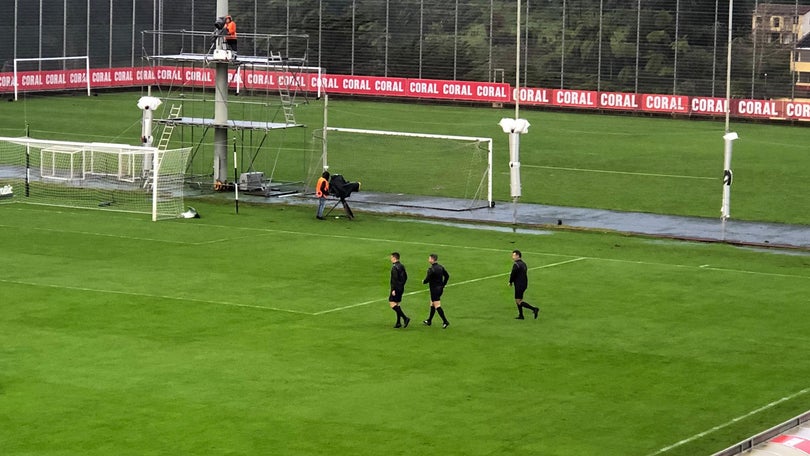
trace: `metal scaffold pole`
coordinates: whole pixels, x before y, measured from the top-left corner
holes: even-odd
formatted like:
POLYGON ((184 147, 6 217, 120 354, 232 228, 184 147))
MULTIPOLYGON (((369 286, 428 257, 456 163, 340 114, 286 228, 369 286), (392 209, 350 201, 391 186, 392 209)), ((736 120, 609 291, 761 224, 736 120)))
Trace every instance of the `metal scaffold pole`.
MULTIPOLYGON (((227 61, 217 62, 215 68, 216 68, 215 93, 214 132, 214 159, 213 168, 215 181, 226 182, 228 170, 227 145, 228 129, 227 125, 228 121, 228 69, 229 65, 227 61)), ((223 17, 228 15, 229 5, 227 0, 217 0, 217 17, 223 17)))

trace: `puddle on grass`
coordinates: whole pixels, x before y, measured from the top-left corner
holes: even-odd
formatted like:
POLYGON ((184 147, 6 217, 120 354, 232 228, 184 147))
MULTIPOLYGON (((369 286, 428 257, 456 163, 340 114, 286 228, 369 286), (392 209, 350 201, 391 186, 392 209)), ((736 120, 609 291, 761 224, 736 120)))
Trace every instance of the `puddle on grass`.
POLYGON ((702 242, 697 242, 688 240, 668 239, 649 239, 644 242, 650 244, 658 245, 677 246, 687 246, 691 247, 698 246, 708 246, 712 243, 702 242))
POLYGON ((742 246, 737 246, 738 249, 752 251, 763 253, 768 253, 776 255, 799 256, 806 256, 810 257, 810 252, 806 251, 777 248, 766 248, 742 246))
MULTIPOLYGON (((806 256, 810 257, 810 251, 788 249, 775 247, 771 248, 766 247, 744 246, 737 245, 733 247, 743 250, 752 251, 760 253, 767 253, 775 255, 800 256, 806 256)), ((707 242, 694 242, 686 240, 650 239, 652 240, 645 241, 649 244, 664 245, 678 246, 676 245, 693 247, 702 245, 709 246, 715 243, 707 242)))
POLYGON ((448 222, 443 222, 428 220, 398 219, 388 219, 391 221, 413 223, 420 223, 444 226, 459 228, 500 232, 520 234, 545 235, 549 235, 554 234, 553 231, 543 230, 537 230, 521 228, 514 228, 505 226, 478 224, 471 224, 448 222))

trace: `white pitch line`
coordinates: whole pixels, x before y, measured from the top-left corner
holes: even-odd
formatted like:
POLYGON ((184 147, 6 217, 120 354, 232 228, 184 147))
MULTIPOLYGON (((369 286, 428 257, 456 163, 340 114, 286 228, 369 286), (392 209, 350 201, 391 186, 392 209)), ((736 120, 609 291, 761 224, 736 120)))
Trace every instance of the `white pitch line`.
POLYGON ((288 309, 278 308, 220 301, 214 301, 190 298, 142 293, 137 293, 121 291, 59 285, 49 284, 44 284, 32 282, 14 280, 0 279, 0 282, 13 284, 47 288, 62 289, 77 291, 98 293, 120 295, 138 297, 163 299, 226 306, 267 310, 307 315, 313 315, 312 313, 292 310, 288 309))
MULTIPOLYGON (((386 298, 382 298, 330 309, 312 314, 315 315, 320 315, 360 307, 374 303, 385 302, 386 298)), ((503 273, 482 277, 472 279, 447 285, 447 288, 459 286, 491 279, 505 276, 511 274, 510 273, 503 273)), ((584 257, 577 258, 560 262, 529 268, 529 270, 535 270, 549 268, 587 259, 584 257)), ((402 297, 428 292, 427 288, 422 290, 405 293, 402 297)))
POLYGON ((707 264, 695 266, 696 265, 688 265, 665 263, 660 263, 632 260, 617 259, 593 257, 585 257, 589 259, 610 262, 628 263, 632 264, 652 266, 660 266, 684 269, 698 269, 710 271, 734 273, 742 274, 757 275, 769 277, 773 277, 790 278, 810 280, 810 276, 791 274, 785 274, 745 270, 725 268, 713 267, 707 264))
POLYGON ((708 180, 719 181, 721 178, 696 176, 659 174, 655 173, 645 173, 624 171, 589 169, 550 166, 521 164, 521 167, 528 168, 537 168, 570 171, 587 172, 611 174, 632 175, 650 177, 680 178, 687 179, 708 180))
POLYGON ((766 272, 752 271, 733 269, 713 267, 709 266, 701 266, 702 269, 715 271, 722 272, 730 272, 742 274, 747 274, 777 277, 789 278, 810 279, 810 276, 805 276, 789 274, 770 273, 766 272))
POLYGON ((673 449, 696 440, 723 428, 775 406, 781 403, 793 399, 810 391, 810 388, 806 388, 789 396, 783 397, 777 400, 767 404, 746 414, 736 417, 725 423, 713 427, 707 430, 680 441, 649 454, 646 456, 655 456, 669 451, 673 449))

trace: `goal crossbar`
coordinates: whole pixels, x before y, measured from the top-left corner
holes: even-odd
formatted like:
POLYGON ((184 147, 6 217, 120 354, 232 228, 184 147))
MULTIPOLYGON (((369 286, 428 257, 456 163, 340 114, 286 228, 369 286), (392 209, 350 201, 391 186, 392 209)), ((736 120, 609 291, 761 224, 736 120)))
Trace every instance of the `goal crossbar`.
MULTIPOLYGON (((325 126, 324 131, 324 142, 326 142, 328 131, 359 134, 422 138, 452 140, 460 141, 479 142, 487 144, 488 151, 487 156, 487 200, 489 208, 494 206, 492 191, 493 142, 492 138, 452 135, 436 134, 413 132, 407 132, 361 129, 325 126)), ((327 153, 325 148, 323 155, 323 163, 325 168, 328 168, 327 161, 327 153)))
POLYGON ((472 141, 490 143, 492 142, 492 138, 450 135, 407 132, 387 131, 378 130, 360 129, 336 127, 326 127, 326 130, 330 131, 377 135, 394 136, 416 137, 423 138, 443 139, 465 141, 472 141))
POLYGON ((85 69, 84 67, 85 74, 87 95, 91 97, 91 88, 90 63, 89 56, 68 56, 64 57, 29 58, 13 58, 13 75, 14 97, 15 101, 18 100, 19 85, 18 76, 18 62, 31 62, 54 61, 81 60, 85 60, 85 69))

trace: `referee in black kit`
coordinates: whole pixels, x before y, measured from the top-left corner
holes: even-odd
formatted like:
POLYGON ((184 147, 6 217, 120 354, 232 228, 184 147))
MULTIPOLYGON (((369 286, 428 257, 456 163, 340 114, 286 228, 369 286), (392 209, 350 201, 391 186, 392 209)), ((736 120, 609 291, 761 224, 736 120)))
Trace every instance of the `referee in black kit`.
POLYGON ((538 316, 539 308, 532 306, 523 300, 524 293, 528 286, 527 266, 522 259, 522 254, 520 250, 513 250, 512 254, 513 264, 509 280, 509 286, 514 288, 515 303, 518 310, 518 315, 515 319, 524 320, 523 308, 527 308, 533 312, 535 320, 538 316))
POLYGON ((428 258, 430 265, 423 283, 429 285, 430 299, 430 311, 428 319, 423 321, 423 325, 431 326, 434 315, 437 311, 443 322, 442 328, 446 329, 450 323, 446 318, 440 302, 443 290, 449 279, 449 274, 443 266, 437 262, 438 258, 436 253, 431 253, 428 258))
POLYGON ((400 255, 397 251, 390 254, 390 260, 392 264, 391 271, 390 283, 389 304, 391 308, 397 315, 397 320, 394 328, 407 328, 411 319, 405 315, 400 305, 404 292, 404 288, 407 281, 407 273, 405 267, 400 261, 400 255))

